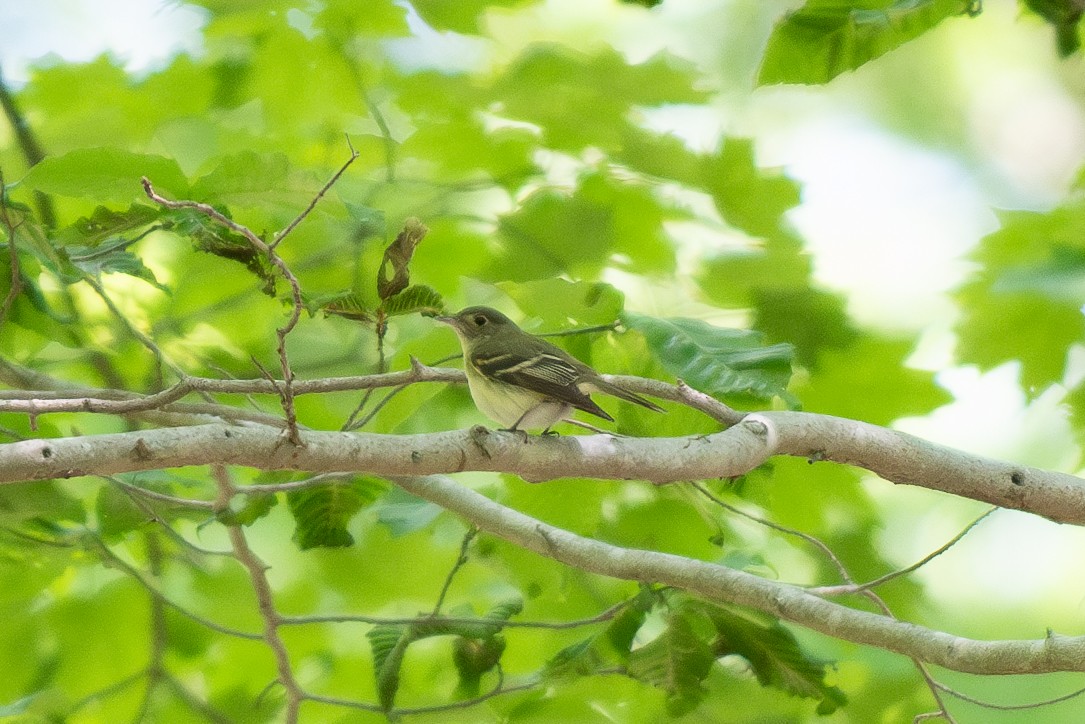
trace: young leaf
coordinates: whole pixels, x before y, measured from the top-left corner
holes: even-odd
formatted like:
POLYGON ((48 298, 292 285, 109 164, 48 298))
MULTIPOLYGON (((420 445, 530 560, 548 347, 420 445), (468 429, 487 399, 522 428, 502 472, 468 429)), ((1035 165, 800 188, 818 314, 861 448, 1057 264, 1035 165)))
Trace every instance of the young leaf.
POLYGON ((737 654, 747 660, 761 685, 774 687, 796 696, 821 699, 818 709, 818 714, 828 714, 847 703, 846 696, 838 688, 825 684, 825 662, 808 657, 801 649, 793 634, 777 620, 699 601, 689 601, 689 607, 705 612, 717 629, 717 638, 713 645, 716 655, 737 654))
POLYGON ((374 659, 374 670, 379 702, 386 711, 392 708, 399 683, 399 673, 405 651, 413 639, 410 631, 406 626, 381 624, 376 626, 367 633, 374 659))
POLYGON ((429 229, 416 218, 410 217, 404 223, 404 228, 386 249, 378 272, 377 283, 378 294, 381 300, 386 300, 407 288, 409 284, 409 264, 415 249, 429 229))
POLYGON ((381 308, 387 317, 411 314, 418 312, 440 313, 444 310, 443 299, 437 291, 426 285, 414 285, 407 288, 382 301, 381 308))
POLYGON ((643 334, 650 348, 667 370, 693 387, 712 395, 742 395, 765 401, 777 395, 789 400, 786 388, 791 376, 792 347, 787 344, 761 346, 762 336, 756 331, 715 327, 699 320, 680 318, 660 319, 624 312, 620 318, 626 326, 643 334))
POLYGON ((460 699, 472 698, 479 695, 481 676, 496 667, 506 647, 505 637, 497 634, 483 639, 475 639, 463 637, 456 638, 453 644, 453 661, 459 676, 459 681, 456 693, 460 699))
POLYGON ((825 83, 843 72, 853 70, 933 28, 945 19, 969 10, 961 0, 881 0, 872 8, 866 3, 861 4, 831 0, 810 0, 799 10, 786 16, 774 29, 764 55, 758 78, 758 84, 794 83, 815 84, 825 83))
POLYGON ((348 547, 355 541, 346 528, 354 515, 363 507, 374 501, 387 487, 386 483, 376 478, 361 477, 346 484, 330 483, 289 493, 287 498, 296 526, 293 538, 302 550, 317 547, 348 547))
POLYGON ((236 507, 232 504, 218 513, 216 517, 223 524, 228 526, 233 525, 247 526, 264 517, 268 514, 278 501, 275 495, 250 495, 244 497, 244 501, 240 506, 236 507))
POLYGON ((147 226, 161 215, 159 209, 143 204, 133 204, 123 211, 115 211, 99 205, 89 217, 82 217, 72 224, 59 232, 53 239, 56 243, 63 245, 78 245, 90 248, 98 247, 102 242, 124 233, 147 226))
POLYGON ((98 147, 77 149, 60 156, 48 157, 33 166, 20 183, 45 193, 103 201, 126 202, 144 195, 140 183, 141 176, 150 179, 158 192, 180 198, 187 197, 188 185, 180 168, 174 159, 156 155, 139 153, 115 148, 98 147))
POLYGON ((716 657, 703 636, 695 629, 693 613, 679 610, 670 614, 665 631, 648 644, 632 651, 629 658, 628 671, 631 676, 668 691, 667 708, 675 717, 687 713, 697 706, 705 694, 701 683, 708 674, 716 657))
POLYGON ((336 294, 323 296, 310 299, 303 297, 306 308, 311 315, 320 310, 326 315, 338 316, 361 322, 373 322, 372 312, 366 308, 365 303, 360 296, 352 292, 343 292, 336 294))

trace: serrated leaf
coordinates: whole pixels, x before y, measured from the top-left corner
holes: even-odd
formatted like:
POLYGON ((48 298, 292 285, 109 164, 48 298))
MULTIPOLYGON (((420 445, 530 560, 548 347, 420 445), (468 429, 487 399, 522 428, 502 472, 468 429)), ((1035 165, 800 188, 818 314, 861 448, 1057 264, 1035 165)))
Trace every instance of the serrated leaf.
POLYGON ((122 211, 116 211, 103 206, 98 206, 89 217, 82 217, 56 234, 52 241, 62 245, 77 245, 88 248, 95 248, 107 240, 124 233, 147 226, 160 217, 160 209, 143 204, 134 204, 122 211))
POLYGON ((323 311, 325 315, 337 316, 361 322, 373 322, 373 314, 367 307, 360 295, 352 292, 344 292, 305 300, 305 305, 310 314, 315 314, 316 311, 323 311))
POLYGON ((763 57, 758 79, 758 84, 794 83, 817 84, 825 83, 843 72, 853 70, 933 28, 944 20, 967 11, 967 4, 961 0, 882 0, 878 2, 861 4, 840 0, 809 0, 797 11, 788 15, 778 23, 771 36, 763 57))
POLYGON ((399 683, 399 673, 406 650, 412 640, 409 630, 406 626, 379 624, 365 634, 369 640, 374 660, 374 670, 379 702, 386 711, 392 708, 399 683))
POLYGON ((429 229, 416 218, 410 217, 404 223, 404 228, 386 249, 377 275, 377 288, 380 299, 385 301, 407 288, 409 284, 409 264, 415 249, 429 229))
POLYGON ((103 201, 126 202, 144 196, 140 178, 147 177, 158 193, 175 198, 187 198, 188 185, 180 168, 175 160, 158 155, 138 153, 116 148, 99 147, 77 149, 60 156, 47 157, 32 167, 19 184, 44 193, 103 201))
POLYGON ((663 689, 668 693, 667 704, 668 712, 677 717, 689 712, 703 699, 704 693, 701 683, 708 674, 716 658, 707 641, 695 628, 690 613, 679 610, 669 616, 666 629, 651 642, 631 652, 628 667, 629 674, 635 678, 663 689))
POLYGON ((499 663, 506 646, 504 637, 496 634, 488 638, 478 639, 459 637, 453 641, 453 662, 457 670, 459 680, 456 693, 462 699, 479 696, 481 676, 490 671, 499 663))
POLYGON ((222 158, 212 171, 194 182, 191 193, 194 198, 206 203, 227 203, 233 205, 252 205, 266 199, 268 195, 279 191, 286 183, 290 166, 287 157, 281 153, 257 153, 248 149, 222 158))
POLYGON ((69 247, 70 260, 73 265, 87 274, 96 277, 104 273, 122 273, 141 279, 161 290, 168 292, 167 288, 159 283, 151 270, 145 266, 140 258, 131 252, 121 248, 103 249, 91 249, 84 247, 69 247))
POLYGON ((317 547, 349 547, 355 540, 346 527, 355 514, 365 506, 373 502, 388 487, 385 482, 376 478, 361 477, 344 484, 332 483, 291 492, 286 496, 296 525, 293 538, 302 550, 317 547))
POLYGON ((704 612, 715 625, 718 637, 713 645, 716 655, 737 654, 747 660, 762 686, 771 686, 796 696, 821 699, 818 709, 819 714, 828 714, 846 703, 847 698, 840 690, 824 682, 825 662, 807 656, 801 649, 793 634, 777 620, 760 614, 748 614, 732 609, 699 601, 691 601, 688 606, 704 612))
POLYGON ((276 495, 252 495, 244 496, 244 502, 235 507, 233 500, 231 505, 219 512, 216 516, 221 523, 228 526, 233 525, 249 526, 261 518, 265 517, 278 502, 276 495))
POLYGON ((764 400, 777 396, 790 399, 785 389, 790 379, 793 348, 787 344, 762 346, 762 335, 755 331, 715 327, 699 320, 680 318, 659 319, 623 311, 622 324, 643 334, 650 348, 667 370, 694 388, 712 395, 742 395, 764 400))
POLYGON ((438 314, 444 311, 443 299, 437 291, 426 285, 412 285, 386 299, 381 303, 381 308, 385 316, 389 317, 417 313, 431 313, 438 314))

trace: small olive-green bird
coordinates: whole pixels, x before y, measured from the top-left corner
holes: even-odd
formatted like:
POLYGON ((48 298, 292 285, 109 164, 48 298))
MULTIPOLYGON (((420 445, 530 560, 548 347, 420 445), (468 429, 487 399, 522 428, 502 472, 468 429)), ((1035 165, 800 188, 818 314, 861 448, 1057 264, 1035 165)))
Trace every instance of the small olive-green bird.
POLYGON ((480 411, 509 430, 542 428, 546 431, 557 422, 568 418, 575 408, 611 421, 612 417, 590 398, 589 392, 602 392, 659 412, 664 411, 661 407, 604 379, 593 369, 551 343, 525 332, 502 313, 484 306, 471 306, 452 316, 437 316, 437 320, 450 325, 459 337, 464 355, 466 373, 472 398, 480 411))

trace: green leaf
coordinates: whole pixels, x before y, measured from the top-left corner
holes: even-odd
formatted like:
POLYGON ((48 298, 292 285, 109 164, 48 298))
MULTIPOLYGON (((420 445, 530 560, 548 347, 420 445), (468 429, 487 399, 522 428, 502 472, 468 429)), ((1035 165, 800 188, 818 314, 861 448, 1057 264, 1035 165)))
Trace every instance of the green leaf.
POLYGON ((727 138, 718 154, 704 158, 700 172, 704 188, 711 194, 717 209, 727 222, 756 237, 771 237, 784 233, 781 227, 783 214, 800 203, 800 190, 798 184, 778 171, 761 169, 756 165, 753 142, 746 139, 727 138))
POLYGON ((290 166, 287 157, 281 153, 262 153, 246 150, 222 158, 212 171, 196 180, 192 187, 191 194, 194 199, 204 203, 236 205, 250 207, 267 205, 270 197, 280 194, 288 182, 290 166))
POLYGON ((478 697, 482 675, 492 670, 500 661, 507 643, 502 635, 495 635, 487 638, 477 639, 458 637, 453 641, 453 661, 459 677, 456 695, 462 699, 478 697))
POLYGON ((707 676, 716 658, 704 633, 700 631, 691 613, 679 610, 668 615, 666 629, 651 642, 632 651, 629 658, 628 671, 630 676, 663 689, 667 692, 667 709, 672 716, 679 716, 692 711, 706 695, 701 683, 707 676))
POLYGON ((651 107, 672 103, 701 102, 709 96, 693 82, 695 68, 688 62, 663 52, 633 66, 618 52, 608 47, 591 56, 556 44, 537 44, 526 49, 493 88, 493 96, 501 102, 504 116, 540 126, 545 143, 553 148, 578 153, 586 147, 597 147, 605 151, 618 150, 625 129, 631 126, 629 118, 635 106, 651 107))
POLYGON ((151 270, 145 266, 141 259, 131 252, 119 247, 103 249, 93 249, 85 247, 71 246, 68 250, 72 264, 87 274, 95 277, 105 273, 120 273, 129 275, 143 280, 163 291, 169 291, 165 286, 159 283, 151 270))
POLYGON ((161 216, 160 209, 143 204, 133 204, 123 211, 115 211, 103 206, 97 206, 90 217, 82 217, 56 234, 53 240, 60 244, 78 245, 89 248, 97 247, 107 240, 112 239, 124 233, 146 227, 161 216))
POLYGON ((568 273, 576 277, 595 277, 607 265, 638 273, 664 275, 674 268, 674 250, 663 231, 664 211, 659 202, 643 188, 597 173, 585 177, 572 195, 545 189, 533 193, 513 212, 500 218, 499 232, 503 245, 503 255, 495 263, 489 273, 490 277, 520 281, 551 278, 559 274, 568 273))
POLYGON ((425 313, 438 314, 444 311, 444 304, 440 294, 430 287, 423 285, 412 285, 382 301, 381 308, 387 317, 419 313, 425 313))
POLYGON ((356 321, 368 323, 374 320, 373 312, 369 310, 361 296, 352 292, 342 292, 338 293, 311 298, 303 294, 303 301, 311 316, 318 311, 322 311, 327 315, 338 316, 356 321))
POLYGON ((849 0, 809 0, 801 9, 786 16, 774 29, 763 57, 758 79, 760 85, 783 83, 823 84, 845 71, 853 70, 933 28, 947 18, 965 12, 968 4, 962 0, 875 0, 858 4, 849 0))
POLYGON ((696 389, 715 396, 742 396, 764 401, 777 396, 792 401, 786 390, 790 378, 793 349, 789 344, 762 345, 762 335, 754 331, 715 327, 698 320, 679 318, 661 319, 625 312, 620 316, 624 325, 641 333, 652 351, 667 370, 696 389))
POLYGON ((437 518, 444 509, 424 499, 411 495, 398 486, 393 486, 386 495, 378 502, 377 515, 379 522, 387 528, 393 537, 399 537, 425 528, 437 518))
POLYGON ((411 217, 405 221, 403 229, 385 250, 378 272, 377 287, 379 298, 384 301, 406 289, 409 284, 409 264, 416 248, 428 232, 428 228, 416 218, 411 217))
POLYGON ((230 506, 220 511, 216 517, 224 525, 230 526, 234 525, 249 526, 269 514, 271 510, 278 502, 276 495, 265 494, 263 495, 255 495, 239 496, 231 500, 230 506), (239 505, 235 504, 240 500, 244 500, 239 505))
POLYGON ((391 710, 398 689, 400 678, 399 673, 407 647, 412 641, 409 629, 401 625, 378 624, 365 634, 369 640, 374 660, 374 670, 379 702, 385 710, 391 710))
POLYGON ((842 690, 824 683, 826 662, 808 657, 801 649, 793 634, 778 621, 762 614, 748 613, 731 608, 692 600, 688 605, 706 614, 716 627, 717 637, 713 645, 715 656, 738 654, 747 660, 761 685, 775 687, 791 695, 821 699, 817 713, 824 715, 831 713, 848 701, 842 690))
POLYGON ((388 485, 378 478, 358 477, 345 484, 330 483, 287 493, 287 498, 296 526, 293 538, 301 550, 317 547, 347 547, 353 545, 354 539, 347 529, 349 522, 358 511, 378 498, 388 485))
POLYGON ((808 411, 850 418, 880 425, 887 425, 901 417, 926 414, 952 400, 952 396, 934 382, 934 373, 909 368, 904 365, 914 348, 913 340, 884 338, 865 334, 849 347, 825 352, 807 384, 795 390, 808 411))
POLYGON ((1062 381, 1070 347, 1085 340, 1085 324, 1081 312, 1081 294, 1085 287, 1085 203, 1076 199, 1048 213, 1020 212, 1003 213, 1003 227, 982 240, 972 256, 979 265, 976 274, 956 292, 962 315, 956 327, 959 359, 986 369, 1014 360, 1020 361, 1022 388, 1032 396, 1052 383, 1062 381))
POLYGON ((48 157, 32 167, 19 184, 44 193, 90 199, 99 201, 130 202, 136 198, 145 198, 141 183, 141 177, 149 178, 158 194, 177 199, 187 197, 188 186, 180 167, 173 159, 114 148, 99 147, 74 150, 61 156, 48 157))
POLYGON ((617 320, 624 304, 624 294, 609 284, 600 282, 570 281, 560 278, 551 278, 519 283, 502 281, 496 285, 516 302, 517 306, 528 315, 542 320, 543 328, 556 330, 568 327, 571 321, 577 324, 590 326, 609 324, 617 320))
POLYGON ((129 494, 116 485, 104 484, 99 488, 96 504, 96 512, 98 520, 98 529, 105 540, 115 541, 121 539, 127 534, 142 527, 152 520, 151 515, 135 504, 129 494))

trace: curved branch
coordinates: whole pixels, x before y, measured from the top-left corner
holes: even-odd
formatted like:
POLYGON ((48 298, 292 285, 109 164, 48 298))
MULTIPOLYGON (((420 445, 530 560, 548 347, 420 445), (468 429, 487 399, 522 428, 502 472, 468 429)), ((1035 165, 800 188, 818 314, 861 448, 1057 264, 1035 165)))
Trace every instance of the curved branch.
POLYGON ((1044 673, 1055 671, 1085 671, 1085 637, 1066 637, 1053 634, 1038 640, 982 641, 955 636, 872 613, 847 608, 808 593, 800 587, 763 579, 748 573, 671 554, 623 548, 576 535, 503 506, 443 476, 396 478, 396 482, 409 492, 452 511, 486 531, 546 557, 597 574, 637 581, 650 581, 682 588, 710 599, 752 607, 837 638, 879 647, 950 669, 976 674, 1044 673))

